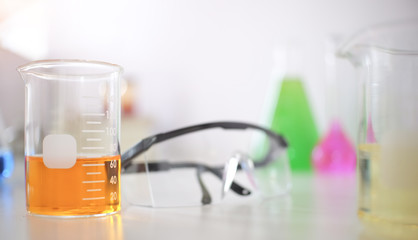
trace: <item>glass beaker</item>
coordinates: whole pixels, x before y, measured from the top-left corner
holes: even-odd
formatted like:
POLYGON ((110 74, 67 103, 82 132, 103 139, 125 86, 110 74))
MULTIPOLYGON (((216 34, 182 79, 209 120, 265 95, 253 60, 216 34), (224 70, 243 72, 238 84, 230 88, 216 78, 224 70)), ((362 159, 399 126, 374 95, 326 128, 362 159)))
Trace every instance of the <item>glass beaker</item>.
POLYGON ((17 69, 25 82, 25 160, 26 182, 26 198, 27 210, 30 214, 61 216, 97 216, 113 213, 120 210, 120 154, 119 139, 120 117, 120 99, 119 80, 122 70, 120 66, 103 62, 74 60, 48 60, 32 62, 17 69))
POLYGON ((364 219, 396 223, 407 225, 418 226, 418 119, 418 21, 404 21, 373 27, 361 32, 341 47, 339 55, 348 58, 356 67, 361 83, 361 107, 359 112, 360 124, 358 143, 359 215, 364 219))

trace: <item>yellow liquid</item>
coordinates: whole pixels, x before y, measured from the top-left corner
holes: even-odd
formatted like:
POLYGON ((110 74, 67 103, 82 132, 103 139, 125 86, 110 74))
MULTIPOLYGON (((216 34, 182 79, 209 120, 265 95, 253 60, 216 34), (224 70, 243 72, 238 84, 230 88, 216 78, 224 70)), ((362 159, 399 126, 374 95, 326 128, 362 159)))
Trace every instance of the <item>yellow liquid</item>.
POLYGON ((112 213, 120 210, 120 155, 97 158, 78 158, 74 167, 67 169, 52 169, 48 168, 44 165, 42 157, 27 156, 25 160, 26 166, 26 199, 27 209, 29 213, 43 215, 66 216, 101 215, 112 213))
POLYGON ((415 166, 418 162, 418 155, 413 151, 408 152, 402 148, 391 148, 385 145, 385 150, 378 144, 362 144, 358 146, 359 150, 358 164, 359 168, 358 176, 359 178, 359 216, 366 220, 371 220, 376 223, 381 222, 386 222, 411 226, 418 227, 418 173, 415 166))

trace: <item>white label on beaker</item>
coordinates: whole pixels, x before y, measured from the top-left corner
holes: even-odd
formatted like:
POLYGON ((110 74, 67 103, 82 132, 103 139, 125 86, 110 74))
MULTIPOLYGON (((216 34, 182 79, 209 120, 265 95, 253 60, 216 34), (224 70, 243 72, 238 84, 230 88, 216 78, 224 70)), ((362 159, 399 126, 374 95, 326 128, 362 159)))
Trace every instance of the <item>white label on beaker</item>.
POLYGON ((73 136, 65 134, 52 134, 46 136, 43 141, 43 161, 46 167, 50 168, 54 168, 65 169, 73 167, 75 165, 77 156, 77 146, 75 138, 73 136))

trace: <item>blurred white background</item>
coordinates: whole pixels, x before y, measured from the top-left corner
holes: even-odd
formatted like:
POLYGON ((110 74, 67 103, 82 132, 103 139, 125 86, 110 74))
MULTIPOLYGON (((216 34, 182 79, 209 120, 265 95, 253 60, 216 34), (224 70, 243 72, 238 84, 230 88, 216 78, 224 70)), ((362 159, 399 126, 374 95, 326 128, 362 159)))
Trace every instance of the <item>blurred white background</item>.
MULTIPOLYGON (((267 111, 267 96, 276 90, 277 70, 274 59, 274 49, 285 42, 296 40, 305 47, 301 63, 308 93, 317 124, 321 132, 325 131, 329 115, 326 108, 325 79, 325 44, 331 35, 348 36, 366 27, 379 23, 400 19, 418 17, 418 1, 410 0, 314 0, 232 0, 228 1, 156 0, 0 0, 0 43, 2 48, 15 55, 21 60, 9 62, 7 56, 0 52, 1 107, 11 105, 23 113, 23 83, 9 85, 9 81, 21 81, 15 71, 18 62, 50 58, 67 58, 100 60, 118 64, 124 67, 126 78, 135 83, 135 115, 153 122, 153 132, 171 129, 189 124, 217 120, 237 120, 262 123, 267 111)), ((351 135, 355 132, 354 109, 346 108, 342 113, 351 135)), ((349 83, 343 88, 348 97, 355 93, 355 83, 349 83)), ((352 106, 356 99, 347 97, 341 105, 352 106)), ((23 116, 13 120, 13 124, 23 124, 23 116)), ((353 79, 340 79, 342 85, 353 79)))

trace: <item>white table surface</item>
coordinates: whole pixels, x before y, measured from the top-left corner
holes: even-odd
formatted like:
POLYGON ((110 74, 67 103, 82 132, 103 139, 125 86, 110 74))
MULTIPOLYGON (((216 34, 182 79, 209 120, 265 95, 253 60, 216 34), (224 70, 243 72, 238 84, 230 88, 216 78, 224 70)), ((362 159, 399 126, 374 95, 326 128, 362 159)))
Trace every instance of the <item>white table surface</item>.
POLYGON ((348 177, 326 176, 320 176, 308 173, 293 174, 293 189, 290 195, 268 199, 242 199, 238 201, 227 201, 214 205, 199 207, 157 209, 123 205, 122 212, 110 216, 94 218, 64 219, 32 216, 27 214, 25 209, 24 170, 23 161, 18 161, 14 174, 11 179, 3 179, 0 183, 0 239, 172 239, 319 239, 323 240, 332 239, 383 239, 364 230, 356 214, 356 181, 354 175, 348 177))

